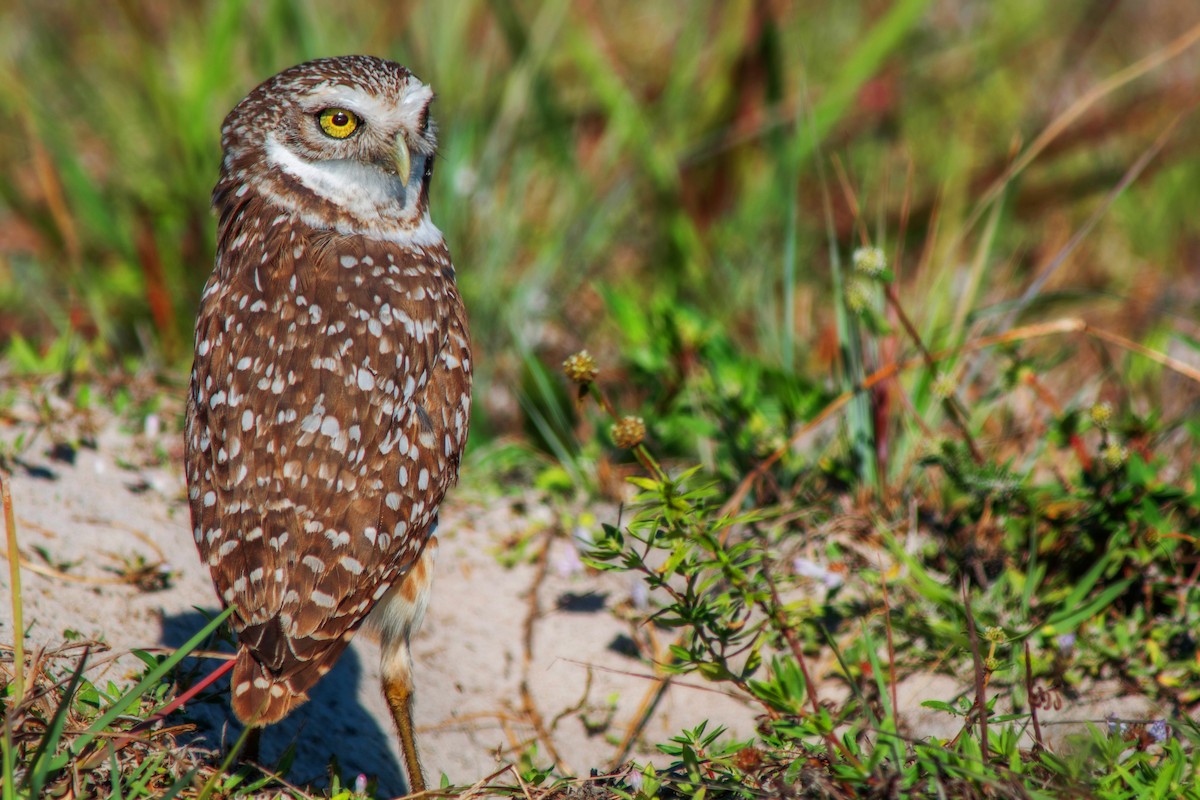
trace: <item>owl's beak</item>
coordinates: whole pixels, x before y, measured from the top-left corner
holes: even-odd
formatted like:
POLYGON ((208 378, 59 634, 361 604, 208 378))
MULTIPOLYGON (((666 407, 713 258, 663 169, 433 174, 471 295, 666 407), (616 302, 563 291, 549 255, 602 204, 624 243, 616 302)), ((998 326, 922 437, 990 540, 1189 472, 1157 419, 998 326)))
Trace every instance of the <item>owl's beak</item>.
POLYGON ((396 135, 392 157, 398 174, 403 184, 407 186, 411 173, 411 158, 409 149, 402 133, 396 135))

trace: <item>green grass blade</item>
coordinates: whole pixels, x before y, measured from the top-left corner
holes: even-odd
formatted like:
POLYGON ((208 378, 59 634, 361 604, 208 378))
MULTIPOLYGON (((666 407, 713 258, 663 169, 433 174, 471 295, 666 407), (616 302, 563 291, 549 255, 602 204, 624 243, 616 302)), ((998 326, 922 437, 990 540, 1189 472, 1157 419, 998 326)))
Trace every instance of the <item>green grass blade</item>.
POLYGON ((82 679, 89 650, 85 650, 49 725, 43 735, 33 757, 26 780, 31 789, 32 796, 38 797, 50 771, 43 762, 47 752, 54 753, 62 736, 66 721, 66 717, 82 679))
POLYGON ((1 787, 3 791, 3 800, 15 800, 16 794, 15 779, 15 755, 11 739, 10 719, 6 713, 5 718, 3 735, 0 739, 0 756, 3 760, 3 782, 1 787))
POLYGON ((67 751, 56 758, 50 763, 49 770, 54 771, 64 768, 118 717, 137 701, 143 694, 154 686, 194 649, 204 641, 232 614, 233 608, 229 607, 224 610, 155 669, 148 673, 144 679, 120 698, 75 741, 67 751))
POLYGON ((811 155, 836 124, 845 117, 863 84, 876 74, 886 59, 893 54, 907 36, 922 18, 930 0, 900 0, 890 7, 875 26, 863 36, 860 43, 836 71, 837 78, 813 108, 811 118, 811 135, 797 137, 796 163, 801 163, 811 155))
POLYGON ((198 800, 206 800, 216 789, 218 783, 222 777, 227 776, 230 768, 244 747, 252 729, 248 726, 243 729, 241 734, 223 761, 219 769, 208 780, 198 796, 198 800))
POLYGON ((123 800, 124 796, 122 788, 120 765, 117 759, 116 752, 111 740, 106 744, 109 750, 110 760, 110 777, 112 789, 111 797, 115 800, 123 800))
POLYGON ((1072 630, 1083 622, 1099 613, 1126 591, 1135 579, 1129 578, 1118 582, 1108 587, 1093 599, 1081 606, 1066 603, 1046 620, 1045 624, 1064 630, 1072 630))
POLYGON ((183 791, 191 786, 197 773, 196 769, 192 768, 179 777, 166 792, 157 800, 172 800, 176 797, 183 791))

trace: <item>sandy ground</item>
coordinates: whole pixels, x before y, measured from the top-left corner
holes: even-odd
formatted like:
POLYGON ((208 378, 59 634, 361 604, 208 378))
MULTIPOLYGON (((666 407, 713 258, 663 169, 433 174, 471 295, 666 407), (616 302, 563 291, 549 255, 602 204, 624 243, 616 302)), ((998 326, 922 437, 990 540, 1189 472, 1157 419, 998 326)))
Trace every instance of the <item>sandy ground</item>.
MULTIPOLYGON (((650 635, 621 619, 637 591, 631 579, 583 570, 569 536, 552 536, 554 514, 535 500, 481 502, 460 491, 442 511, 439 558, 432 608, 414 645, 418 685, 417 721, 426 769, 435 783, 440 772, 457 784, 470 784, 490 774, 530 744, 537 743, 535 762, 573 775, 607 767, 653 684, 651 665, 637 654, 650 635), (522 681, 547 730, 541 739, 523 703, 522 681)), ((112 416, 98 423, 94 413, 86 422, 88 446, 71 450, 52 446, 77 434, 50 426, 21 451, 11 480, 23 559, 24 619, 32 645, 61 643, 68 630, 107 643, 115 650, 182 645, 219 605, 190 537, 177 434, 164 433, 154 416, 142 430, 129 432, 112 416), (117 574, 140 559, 167 574, 164 588, 145 589, 125 583, 117 574)), ((303 707, 264 735, 262 757, 270 763, 293 743, 298 753, 290 775, 296 781, 321 783, 331 757, 336 756, 344 774, 378 776, 382 790, 399 794, 405 785, 390 717, 378 686, 378 645, 369 635, 360 635, 303 707)), ((755 711, 695 677, 675 682, 662 700, 630 756, 644 762, 656 756, 648 745, 708 719, 742 738, 754 734, 755 711)), ((919 705, 923 699, 951 699, 966 688, 963 678, 918 674, 899 683, 898 694, 911 736, 953 736, 958 723, 919 705)), ((1086 704, 1070 704, 1041 714, 1049 738, 1060 739, 1080 720, 1147 719, 1156 716, 1144 700, 1097 687, 1086 704)), ((219 748, 239 732, 227 709, 227 680, 208 702, 190 703, 185 716, 200 725, 200 742, 219 748)), ((0 425, 0 444, 32 433, 35 415, 17 408, 0 425)), ((1 577, 0 642, 13 640, 7 568, 1 577)), ((122 682, 139 663, 127 657, 108 666, 106 678, 122 682)), ((836 683, 826 681, 825 698, 837 697, 836 683)), ((817 674, 829 675, 833 663, 816 666, 817 674)), ((600 520, 611 520, 615 511, 596 511, 600 520)), ((218 662, 196 664, 201 675, 218 662)))
MULTIPOLYGON (((424 627, 413 643, 417 674, 417 719, 424 762, 431 779, 444 772, 453 782, 470 784, 491 773, 528 743, 537 743, 536 763, 576 774, 607 766, 652 683, 652 668, 636 655, 635 639, 647 638, 613 611, 630 602, 632 580, 583 570, 570 537, 547 535, 555 521, 548 508, 507 500, 484 504, 459 494, 442 511, 434 597, 424 627), (522 679, 549 735, 540 741, 522 699, 522 679), (526 628, 531 615, 531 662, 525 663, 526 628), (521 543, 522 559, 506 558, 521 543), (543 560, 538 557, 548 540, 551 548, 543 560), (529 592, 537 584, 536 611, 529 592)), ((94 447, 53 451, 53 435, 43 432, 21 455, 11 482, 22 555, 33 568, 23 569, 24 620, 33 646, 59 644, 68 630, 107 643, 114 651, 184 644, 220 606, 191 539, 176 436, 127 432, 111 419, 93 434, 94 447), (140 559, 166 572, 165 588, 149 590, 126 584, 117 574, 140 559)), ((364 632, 312 694, 310 702, 264 735, 262 757, 271 763, 293 742, 299 751, 290 777, 303 782, 322 778, 333 755, 346 773, 378 776, 383 790, 399 793, 405 785, 390 715, 379 688, 378 643, 364 632)), ((656 709, 642 741, 661 741, 708 718, 723 723, 739 736, 753 733, 753 712, 695 678, 673 686, 656 709)), ((232 741, 239 729, 227 712, 225 680, 217 700, 188 706, 188 718, 202 725, 202 740, 215 747, 232 741)), ((7 569, 3 570, 0 642, 13 640, 7 569)), ((140 663, 127 657, 108 667, 104 678, 124 682, 140 663)), ((10 422, 0 439, 9 442, 33 427, 10 422)), ((654 754, 640 741, 631 756, 643 761, 654 754)), ((201 674, 217 665, 212 660, 198 666, 201 674)))

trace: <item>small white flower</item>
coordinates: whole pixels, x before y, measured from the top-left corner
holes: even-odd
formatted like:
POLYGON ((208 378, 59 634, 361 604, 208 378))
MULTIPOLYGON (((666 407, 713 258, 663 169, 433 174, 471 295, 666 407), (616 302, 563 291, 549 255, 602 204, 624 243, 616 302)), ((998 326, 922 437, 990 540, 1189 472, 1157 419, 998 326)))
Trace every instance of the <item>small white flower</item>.
POLYGON ((630 594, 632 605, 639 611, 646 611, 649 607, 649 589, 645 582, 637 576, 633 576, 630 594))
POLYGON ((556 574, 565 578, 571 577, 583 571, 584 565, 574 544, 564 548, 557 548, 553 564, 556 574))
POLYGON ((837 588, 844 583, 844 577, 839 573, 806 558, 799 557, 793 560, 793 570, 798 576, 815 579, 823 584, 829 590, 837 588))

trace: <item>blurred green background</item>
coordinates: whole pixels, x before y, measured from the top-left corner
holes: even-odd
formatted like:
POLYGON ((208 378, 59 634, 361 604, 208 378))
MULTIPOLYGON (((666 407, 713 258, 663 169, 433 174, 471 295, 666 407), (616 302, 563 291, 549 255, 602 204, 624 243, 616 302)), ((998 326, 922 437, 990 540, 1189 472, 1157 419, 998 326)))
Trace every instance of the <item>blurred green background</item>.
MULTIPOLYGON (((589 346, 633 409, 672 401, 703 345, 717 342, 729 358, 753 360, 757 374, 828 382, 843 352, 836 320, 838 272, 855 246, 878 244, 893 263, 898 294, 931 348, 1031 320, 1077 315, 1165 351, 1194 351, 1200 290, 1200 46, 1195 45, 1200 12, 1193 1, 896 0, 781 2, 494 0, 353 3, 148 0, 8 2, 0 19, 0 333, 7 371, 151 370, 185 379, 197 297, 210 269, 215 226, 207 203, 219 162, 218 127, 225 113, 257 83, 284 67, 314 57, 363 51, 401 61, 435 88, 442 145, 432 215, 450 243, 471 315, 480 376, 475 432, 485 436, 526 430, 551 441, 572 420, 553 373, 566 354, 589 346), (1029 152, 1022 170, 1005 171, 1029 152)), ((1148 372, 1146 391, 1155 396, 1159 373, 1148 372)), ((1072 369, 1096 364, 1086 352, 1072 369)))

